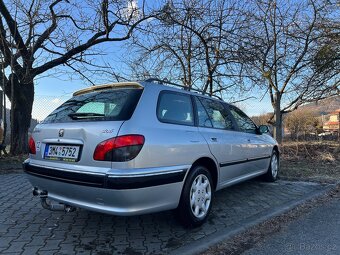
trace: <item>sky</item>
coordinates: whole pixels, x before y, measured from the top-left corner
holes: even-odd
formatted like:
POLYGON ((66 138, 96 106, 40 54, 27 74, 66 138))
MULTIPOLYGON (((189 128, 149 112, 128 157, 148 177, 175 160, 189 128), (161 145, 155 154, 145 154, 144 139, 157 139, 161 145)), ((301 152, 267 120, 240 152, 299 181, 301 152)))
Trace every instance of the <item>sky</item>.
MULTIPOLYGON (((70 68, 62 67, 53 69, 43 74, 35 80, 35 100, 33 106, 32 117, 41 121, 52 111, 72 96, 73 92, 90 86, 89 82, 80 79, 78 75, 72 75, 73 72, 70 68)), ((116 42, 112 43, 107 43, 101 46, 108 54, 103 57, 98 57, 96 62, 101 64, 101 61, 106 61, 115 69, 119 71, 124 69, 124 65, 123 63, 127 53, 124 49, 124 42, 116 42)), ((268 96, 265 96, 261 102, 257 99, 252 99, 236 104, 250 116, 257 115, 267 112, 272 111, 271 106, 268 100, 268 96)), ((94 84, 100 84, 114 82, 116 81, 113 79, 102 80, 102 77, 93 78, 94 84)), ((150 3, 154 4, 156 3, 152 2, 150 3)))

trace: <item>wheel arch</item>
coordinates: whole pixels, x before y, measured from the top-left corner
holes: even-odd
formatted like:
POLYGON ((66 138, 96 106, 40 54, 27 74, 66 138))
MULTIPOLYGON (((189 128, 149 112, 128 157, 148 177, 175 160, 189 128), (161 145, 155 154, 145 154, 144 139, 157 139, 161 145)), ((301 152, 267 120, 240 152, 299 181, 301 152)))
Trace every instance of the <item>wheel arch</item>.
POLYGON ((280 151, 278 145, 274 145, 273 150, 273 151, 277 151, 276 152, 279 160, 280 158, 280 151))
POLYGON ((206 167, 210 173, 212 178, 214 190, 216 190, 217 185, 218 181, 218 169, 216 163, 212 158, 208 157, 202 157, 198 159, 192 164, 192 165, 189 171, 198 165, 201 165, 206 167))

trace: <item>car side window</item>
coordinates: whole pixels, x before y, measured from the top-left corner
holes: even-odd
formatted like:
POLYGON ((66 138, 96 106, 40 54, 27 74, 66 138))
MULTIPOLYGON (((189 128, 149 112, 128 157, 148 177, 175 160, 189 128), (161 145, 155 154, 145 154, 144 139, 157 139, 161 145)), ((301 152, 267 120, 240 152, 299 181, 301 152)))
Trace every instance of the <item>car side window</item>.
POLYGON ((194 124, 193 111, 191 99, 189 95, 174 92, 166 91, 161 92, 158 100, 157 111, 157 115, 158 119, 162 122, 177 124, 189 125, 193 126, 194 124))
POLYGON ((229 107, 230 111, 234 118, 240 130, 244 132, 251 133, 256 133, 256 126, 253 122, 247 115, 237 108, 233 106, 230 105, 229 107))
POLYGON ((197 108, 198 124, 201 127, 213 127, 212 123, 209 116, 208 116, 207 112, 201 102, 195 96, 196 108, 197 108))
MULTIPOLYGON (((215 128, 222 129, 232 130, 233 128, 232 120, 229 117, 228 113, 221 103, 220 102, 204 98, 201 98, 197 99, 196 97, 196 101, 200 101, 206 110, 206 112, 210 119, 213 127, 215 128)), ((206 121, 202 118, 199 117, 199 126, 207 127, 206 121)))

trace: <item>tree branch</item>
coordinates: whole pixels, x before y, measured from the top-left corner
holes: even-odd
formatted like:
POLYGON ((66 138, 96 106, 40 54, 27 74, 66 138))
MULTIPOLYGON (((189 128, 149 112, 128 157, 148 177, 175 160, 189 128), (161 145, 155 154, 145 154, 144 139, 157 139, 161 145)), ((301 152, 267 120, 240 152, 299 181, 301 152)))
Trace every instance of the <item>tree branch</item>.
POLYGON ((38 38, 32 49, 32 54, 33 54, 40 48, 43 43, 51 34, 57 27, 57 17, 53 9, 59 2, 64 1, 62 0, 57 0, 53 2, 49 7, 52 17, 52 23, 38 38))
MULTIPOLYGON (((112 38, 108 37, 101 37, 105 35, 106 35, 107 31, 100 31, 96 33, 85 43, 73 48, 65 53, 64 55, 60 57, 50 61, 40 66, 33 69, 33 76, 39 75, 40 74, 52 68, 64 63, 72 57, 94 46, 103 42, 123 41, 130 38, 133 31, 140 23, 152 17, 154 17, 154 15, 150 15, 150 16, 145 17, 132 24, 129 29, 125 36, 121 37, 112 38)), ((110 25, 109 32, 111 32, 116 24, 122 24, 117 20, 110 25)))
POLYGON ((18 62, 16 57, 12 55, 11 51, 8 45, 6 38, 6 31, 3 25, 1 17, 0 18, 0 49, 3 54, 5 62, 1 64, 3 69, 9 65, 11 65, 14 70, 17 74, 21 74, 22 70, 22 68, 18 62))
POLYGON ((18 30, 17 23, 12 17, 3 1, 4 0, 0 0, 0 12, 3 16, 7 24, 13 38, 16 44, 18 49, 21 53, 21 55, 23 58, 24 65, 28 65, 29 59, 29 53, 25 44, 18 30))
POLYGON ((304 47, 300 55, 294 64, 285 80, 283 85, 281 89, 281 93, 284 91, 290 80, 293 75, 295 74, 296 70, 296 69, 308 51, 310 42, 309 39, 313 30, 315 27, 315 23, 317 19, 317 11, 315 5, 313 1, 311 1, 311 5, 312 3, 314 13, 313 14, 313 19, 310 26, 309 25, 308 33, 307 33, 304 45, 304 47))

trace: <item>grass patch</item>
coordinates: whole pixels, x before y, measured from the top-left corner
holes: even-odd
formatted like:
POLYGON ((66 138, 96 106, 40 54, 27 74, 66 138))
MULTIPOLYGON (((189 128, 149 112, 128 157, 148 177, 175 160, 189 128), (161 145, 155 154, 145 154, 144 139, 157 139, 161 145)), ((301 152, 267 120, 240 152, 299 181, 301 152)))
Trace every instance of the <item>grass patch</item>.
POLYGON ((26 154, 21 154, 23 155, 13 156, 8 155, 0 157, 0 173, 6 172, 9 170, 21 170, 23 161, 28 158, 28 155, 26 154))
POLYGON ((280 175, 284 178, 296 178, 309 179, 332 180, 336 181, 340 180, 340 146, 338 142, 311 142, 292 142, 284 143, 281 147, 281 170, 280 175))

